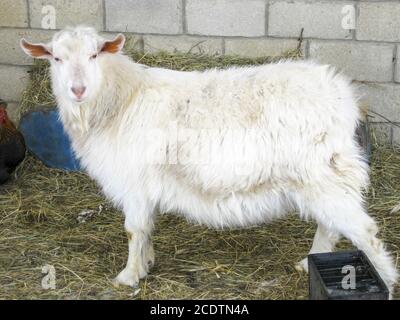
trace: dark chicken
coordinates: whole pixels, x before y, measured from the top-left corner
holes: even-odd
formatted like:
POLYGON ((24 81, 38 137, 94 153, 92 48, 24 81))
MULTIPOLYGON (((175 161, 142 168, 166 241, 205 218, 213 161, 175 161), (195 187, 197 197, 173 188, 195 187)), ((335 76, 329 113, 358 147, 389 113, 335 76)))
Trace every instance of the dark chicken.
POLYGON ((4 183, 9 179, 10 175, 22 160, 24 159, 26 150, 24 139, 22 135, 16 128, 14 124, 9 120, 5 107, 6 107, 5 103, 0 101, 0 184, 4 183))

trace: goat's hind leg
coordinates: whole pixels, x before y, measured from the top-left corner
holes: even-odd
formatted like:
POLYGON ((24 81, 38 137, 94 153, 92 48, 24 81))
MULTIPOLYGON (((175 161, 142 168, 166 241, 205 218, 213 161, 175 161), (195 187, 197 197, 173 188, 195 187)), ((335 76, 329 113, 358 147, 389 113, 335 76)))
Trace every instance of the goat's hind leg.
MULTIPOLYGON (((332 232, 328 232, 328 231, 324 226, 319 224, 316 232, 314 238, 312 246, 309 254, 321 253, 326 252, 330 252, 334 250, 336 244, 340 238, 338 234, 332 232)), ((296 270, 308 272, 308 261, 307 257, 302 260, 295 266, 296 270)))
POLYGON ((361 196, 344 191, 332 195, 326 194, 322 195, 318 198, 310 201, 310 212, 321 226, 322 225, 330 232, 339 234, 350 240, 358 249, 363 250, 377 270, 381 277, 388 287, 391 293, 398 277, 398 274, 393 261, 390 255, 386 250, 382 241, 376 237, 378 228, 375 222, 366 212, 362 205, 361 196))

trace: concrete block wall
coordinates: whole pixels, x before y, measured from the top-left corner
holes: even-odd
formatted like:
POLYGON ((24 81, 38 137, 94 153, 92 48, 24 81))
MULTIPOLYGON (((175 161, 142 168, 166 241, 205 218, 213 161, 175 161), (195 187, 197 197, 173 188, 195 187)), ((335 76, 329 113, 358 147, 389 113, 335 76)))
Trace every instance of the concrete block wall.
MULTIPOLYGON (((93 26, 110 36, 118 32, 123 32, 136 37, 139 49, 145 52, 155 52, 160 50, 225 55, 261 56, 278 55, 297 47, 299 34, 304 28, 302 49, 305 57, 333 65, 342 70, 359 84, 360 91, 371 108, 396 124, 400 124, 400 0, 0 0, 0 97, 10 102, 10 114, 16 114, 21 94, 28 78, 27 71, 33 60, 23 55, 17 43, 22 36, 35 41, 47 41, 55 31, 68 25, 85 24, 93 26), (48 15, 55 13, 54 25, 49 28, 48 15)), ((400 143, 400 128, 375 115, 373 121, 378 137, 385 142, 400 143)))

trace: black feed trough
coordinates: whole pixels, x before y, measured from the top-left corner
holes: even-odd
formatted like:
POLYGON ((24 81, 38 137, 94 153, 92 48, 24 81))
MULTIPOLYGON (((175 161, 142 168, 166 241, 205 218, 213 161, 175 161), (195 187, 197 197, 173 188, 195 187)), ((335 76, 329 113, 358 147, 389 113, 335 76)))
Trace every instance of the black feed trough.
POLYGON ((308 255, 309 277, 309 298, 312 300, 389 300, 389 291, 377 272, 365 254, 361 251, 343 251, 343 252, 312 254, 308 255))

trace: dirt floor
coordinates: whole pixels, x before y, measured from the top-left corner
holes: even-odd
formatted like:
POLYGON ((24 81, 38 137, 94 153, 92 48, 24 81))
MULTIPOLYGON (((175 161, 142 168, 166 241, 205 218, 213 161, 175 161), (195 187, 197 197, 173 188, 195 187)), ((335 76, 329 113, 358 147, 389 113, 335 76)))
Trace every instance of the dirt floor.
MULTIPOLYGON (((244 230, 228 231, 216 231, 186 223, 183 219, 170 215, 160 216, 156 224, 154 239, 156 263, 149 276, 141 282, 138 289, 114 288, 111 283, 112 278, 123 268, 127 257, 127 243, 124 232, 122 215, 105 200, 98 189, 86 175, 79 173, 69 173, 44 167, 39 161, 29 156, 16 172, 12 181, 0 187, 0 299, 197 299, 308 299, 308 275, 296 271, 294 267, 296 262, 305 257, 310 247, 315 229, 315 224, 302 222, 294 215, 269 225, 244 230), (42 282, 45 275, 41 269, 46 265, 54 266, 56 289, 43 289, 42 282)), ((389 148, 379 147, 374 149, 372 160, 372 184, 369 194, 369 212, 378 219, 382 236, 396 257, 400 254, 400 213, 390 213, 391 209, 400 201, 400 152, 389 148)), ((348 242, 341 242, 339 249, 349 248, 348 242)))

